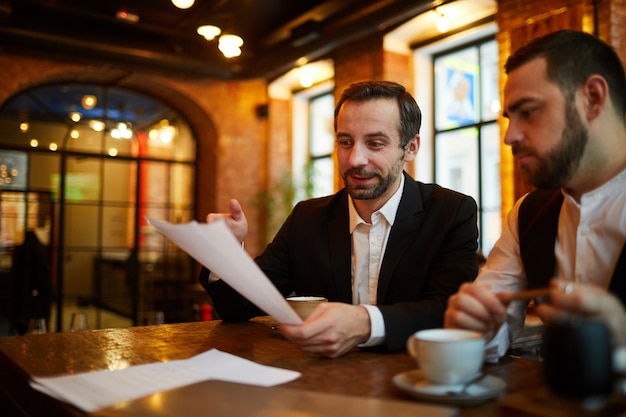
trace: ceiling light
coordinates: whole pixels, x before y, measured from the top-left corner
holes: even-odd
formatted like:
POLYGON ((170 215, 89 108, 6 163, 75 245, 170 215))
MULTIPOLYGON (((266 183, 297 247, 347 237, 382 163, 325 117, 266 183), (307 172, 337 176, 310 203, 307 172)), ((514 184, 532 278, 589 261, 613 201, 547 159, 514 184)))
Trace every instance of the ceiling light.
POLYGON ((313 75, 309 72, 305 70, 302 70, 300 74, 299 81, 301 86, 305 88, 311 87, 313 85, 314 79, 313 75))
POLYGON ((69 115, 70 119, 74 122, 76 123, 80 121, 82 117, 82 114, 78 112, 71 112, 69 115))
POLYGON ((87 110, 90 110, 94 108, 97 102, 97 100, 95 96, 91 95, 84 95, 81 101, 81 106, 87 110))
POLYGON ((195 0, 171 0, 173 5, 181 9, 187 9, 191 7, 194 4, 195 0))
POLYGON ((440 33, 444 33, 448 31, 449 29, 449 21, 447 17, 440 10, 436 9, 433 10, 439 15, 437 22, 437 27, 440 33))
POLYGON ((132 130, 127 123, 121 122, 119 123, 118 123, 116 128, 112 129, 110 133, 113 138, 118 139, 131 139, 133 134, 132 130))
POLYGON ((221 29, 219 27, 212 25, 204 25, 197 28, 197 33, 205 38, 206 40, 210 41, 214 39, 221 33, 221 29))
POLYGON ((218 49, 221 51, 226 58, 230 58, 235 57, 241 55, 241 50, 240 48, 243 44, 243 39, 239 36, 232 34, 225 34, 227 35, 222 35, 219 39, 218 49))
POLYGON ((20 131, 24 133, 28 132, 29 128, 29 123, 27 122, 24 122, 20 123, 20 131))
POLYGON ((89 123, 89 125, 94 131, 99 132, 103 131, 105 127, 105 123, 101 121, 97 120, 90 120, 89 123))

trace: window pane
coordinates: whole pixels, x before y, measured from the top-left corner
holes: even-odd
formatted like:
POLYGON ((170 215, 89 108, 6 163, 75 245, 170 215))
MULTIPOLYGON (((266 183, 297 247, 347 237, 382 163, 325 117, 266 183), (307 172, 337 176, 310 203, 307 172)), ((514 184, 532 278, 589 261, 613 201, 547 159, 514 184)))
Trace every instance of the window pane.
POLYGON ((139 164, 142 170, 142 176, 151 180, 139 185, 140 202, 152 205, 166 204, 169 199, 169 183, 170 185, 169 176, 168 164, 163 162, 153 162, 143 161, 139 164))
POLYGON ((499 93, 498 78, 499 80, 498 46, 495 40, 482 44, 480 49, 481 57, 481 87, 482 97, 481 102, 482 120, 486 121, 498 119, 501 108, 499 93))
POLYGON ((475 123, 478 121, 478 83, 479 69, 478 50, 475 46, 456 52, 451 53, 435 59, 434 65, 435 73, 435 112, 436 116, 435 125, 437 131, 475 123))
POLYGON ((333 184, 334 166, 334 162, 332 158, 325 158, 312 161, 312 170, 310 179, 312 187, 312 197, 319 197, 332 194, 334 189, 333 184))
POLYGON ((334 135, 334 94, 328 93, 310 100, 310 129, 311 133, 310 142, 310 153, 312 157, 326 155, 330 155, 334 148, 334 144, 335 140, 334 135))
POLYGON ((58 200, 58 174, 60 167, 60 155, 48 153, 30 153, 30 164, 32 168, 29 171, 29 189, 51 191, 54 193, 56 199, 58 200))
POLYGON ((101 220, 102 230, 102 246, 104 251, 108 251, 112 249, 127 248, 131 248, 133 244, 134 222, 134 207, 103 207, 101 220))
POLYGON ((171 203, 175 206, 180 207, 190 208, 193 200, 193 166, 179 163, 171 163, 170 188, 171 192, 170 199, 171 203))
POLYGON ((74 248, 78 247, 95 248, 98 246, 98 230, 99 208, 96 206, 89 206, 73 204, 67 204, 65 207, 65 228, 64 232, 65 242, 65 246, 74 248))
POLYGON ((69 138, 65 141, 67 150, 72 151, 79 152, 98 153, 102 152, 102 144, 105 133, 97 131, 85 124, 86 125, 77 125, 69 129, 69 138))
POLYGON ((24 233, 26 228, 25 221, 25 215, 27 206, 25 193, 20 192, 6 191, 0 190, 0 250, 2 266, 8 265, 10 268, 11 262, 10 253, 5 252, 4 248, 12 247, 23 243, 24 239, 24 233))
POLYGON ((479 189, 478 184, 478 150, 477 129, 473 128, 469 128, 446 133, 441 133, 436 136, 436 175, 437 183, 443 186, 463 193, 472 196, 477 202, 480 201, 478 193, 479 189))
POLYGON ((25 152, 11 151, 5 150, 0 155, 0 190, 25 190, 27 185, 28 171, 28 154, 25 152))
POLYGON ((501 205, 500 172, 500 137, 499 126, 495 122, 482 128, 482 134, 481 138, 482 142, 481 157, 482 201, 481 236, 483 253, 487 255, 500 235, 501 231, 501 215, 500 211, 501 205))
POLYGON ((134 203, 135 199, 135 193, 136 163, 127 161, 110 159, 111 160, 104 160, 104 176, 105 180, 103 186, 103 201, 110 202, 134 203))
MULTIPOLYGON (((65 197, 68 202, 74 202, 78 203, 89 202, 96 202, 100 200, 101 172, 101 166, 102 162, 100 159, 84 158, 67 158, 67 171, 65 177, 65 197)), ((53 176, 54 188, 58 189, 60 184, 59 176, 56 172, 53 176)))

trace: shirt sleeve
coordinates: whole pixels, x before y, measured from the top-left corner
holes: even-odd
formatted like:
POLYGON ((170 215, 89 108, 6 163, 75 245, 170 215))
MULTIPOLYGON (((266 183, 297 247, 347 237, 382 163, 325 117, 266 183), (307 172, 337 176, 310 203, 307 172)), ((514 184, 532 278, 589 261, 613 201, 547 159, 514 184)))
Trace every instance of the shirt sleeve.
MULTIPOLYGON (((504 291, 515 292, 527 289, 527 281, 523 264, 520 256, 518 226, 517 226, 519 207, 525 197, 521 197, 516 203, 507 216, 500 239, 496 243, 490 253, 486 263, 480 271, 475 281, 475 285, 480 285, 490 288, 492 292, 499 292, 504 291)), ((505 355, 512 342, 517 338, 523 329, 526 313, 527 302, 517 301, 510 304, 507 310, 507 317, 505 322, 488 342, 486 346, 486 355, 485 359, 489 362, 496 362, 500 358, 505 355)))
POLYGON ((383 317, 378 307, 372 305, 368 305, 362 304, 363 307, 365 307, 369 315, 371 328, 370 337, 367 341, 361 344, 357 345, 357 347, 369 347, 376 346, 382 344, 385 338, 385 330, 383 317))

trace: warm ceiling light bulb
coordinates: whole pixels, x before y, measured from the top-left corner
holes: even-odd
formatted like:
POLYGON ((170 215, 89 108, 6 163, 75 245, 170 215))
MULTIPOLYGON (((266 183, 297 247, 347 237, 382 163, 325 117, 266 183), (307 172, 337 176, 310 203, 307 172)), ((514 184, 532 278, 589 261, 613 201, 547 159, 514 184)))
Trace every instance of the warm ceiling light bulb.
POLYGON ((194 4, 195 0, 171 0, 173 5, 181 9, 187 9, 191 7, 194 4))
POLYGON ((97 102, 97 100, 95 96, 91 95, 86 95, 82 97, 81 103, 82 107, 88 110, 90 110, 94 108, 97 102))
POLYGON ((104 122, 97 120, 90 120, 88 124, 89 124, 90 128, 97 132, 100 132, 104 130, 105 128, 106 127, 104 122))
POLYGON ((197 29, 197 33, 202 36, 207 40, 210 41, 214 39, 221 33, 221 29, 219 27, 212 25, 202 25, 204 26, 199 26, 197 29))
POLYGON ((226 35, 222 35, 219 39, 219 43, 220 45, 224 45, 228 47, 241 47, 244 43, 242 38, 240 36, 232 34, 224 34, 226 35))
POLYGON ((243 44, 243 39, 237 35, 231 34, 225 34, 227 35, 222 35, 219 39, 218 49, 221 51, 226 58, 230 58, 235 57, 241 55, 241 50, 240 48, 243 44))
POLYGON ((305 88, 311 87, 312 86, 314 81, 313 78, 312 74, 306 71, 302 71, 300 75, 300 85, 305 88))
POLYGON ((76 123, 80 121, 82 117, 82 114, 78 112, 71 112, 69 116, 72 121, 76 123))
POLYGON ((231 58, 236 57, 241 55, 241 49, 238 47, 233 47, 221 45, 218 47, 223 54, 226 58, 231 58))
POLYGON ((450 24, 448 19, 445 15, 445 14, 440 11, 436 9, 435 10, 439 16, 437 22, 437 27, 440 33, 446 33, 449 29, 450 24))

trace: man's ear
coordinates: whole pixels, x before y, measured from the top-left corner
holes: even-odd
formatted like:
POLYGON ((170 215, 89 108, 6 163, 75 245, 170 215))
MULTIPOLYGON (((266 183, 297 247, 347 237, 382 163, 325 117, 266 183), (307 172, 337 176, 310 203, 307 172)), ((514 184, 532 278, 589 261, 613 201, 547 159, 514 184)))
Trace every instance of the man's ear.
POLYGON ((416 156, 419 150, 420 144, 420 136, 418 133, 406 146, 406 147, 404 159, 405 162, 410 162, 415 159, 416 156))
POLYGON ((610 100, 608 84, 604 77, 594 74, 587 78, 581 89, 583 95, 584 105, 584 113, 588 121, 590 121, 598 117, 598 116, 607 105, 607 101, 610 100))

